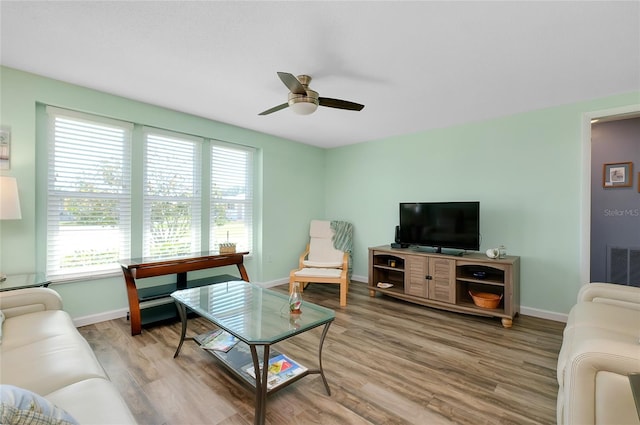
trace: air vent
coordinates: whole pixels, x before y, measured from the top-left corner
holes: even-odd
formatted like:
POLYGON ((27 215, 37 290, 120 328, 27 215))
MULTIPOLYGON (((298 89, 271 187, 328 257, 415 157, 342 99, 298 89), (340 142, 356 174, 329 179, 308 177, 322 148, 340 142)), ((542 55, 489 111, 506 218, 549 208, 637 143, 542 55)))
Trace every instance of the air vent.
POLYGON ((636 247, 619 247, 607 246, 607 271, 606 269, 607 282, 640 287, 640 248, 636 247))

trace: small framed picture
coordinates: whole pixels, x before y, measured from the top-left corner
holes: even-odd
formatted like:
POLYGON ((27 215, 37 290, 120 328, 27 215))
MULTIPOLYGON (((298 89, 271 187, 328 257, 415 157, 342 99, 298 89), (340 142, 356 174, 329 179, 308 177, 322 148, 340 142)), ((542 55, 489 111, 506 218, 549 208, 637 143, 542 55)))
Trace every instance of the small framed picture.
POLYGON ((6 127, 0 127, 0 169, 6 170, 10 168, 10 156, 11 134, 10 129, 6 127))
POLYGON ((608 163, 603 165, 603 188, 628 187, 632 187, 633 173, 633 162, 623 162, 621 163, 608 163))

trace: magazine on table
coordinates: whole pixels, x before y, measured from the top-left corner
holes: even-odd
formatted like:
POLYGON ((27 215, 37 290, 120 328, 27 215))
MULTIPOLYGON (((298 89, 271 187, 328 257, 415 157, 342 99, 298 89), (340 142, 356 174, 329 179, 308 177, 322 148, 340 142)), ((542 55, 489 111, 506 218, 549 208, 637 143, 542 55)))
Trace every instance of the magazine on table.
POLYGON ((239 342, 239 339, 225 331, 219 329, 217 330, 208 332, 204 334, 198 335, 197 339, 200 343, 203 349, 227 352, 239 342))
MULTIPOLYGON (((267 382, 267 389, 270 390, 279 386, 291 379, 307 371, 307 368, 299 364, 282 354, 278 354, 278 355, 269 359, 268 375, 267 382)), ((246 365, 245 369, 248 374, 255 379, 255 373, 253 365, 246 365)))
POLYGON ((211 330, 201 334, 195 336, 194 339, 201 345, 208 343, 214 338, 224 331, 221 330, 223 329, 214 329, 216 330, 211 330))

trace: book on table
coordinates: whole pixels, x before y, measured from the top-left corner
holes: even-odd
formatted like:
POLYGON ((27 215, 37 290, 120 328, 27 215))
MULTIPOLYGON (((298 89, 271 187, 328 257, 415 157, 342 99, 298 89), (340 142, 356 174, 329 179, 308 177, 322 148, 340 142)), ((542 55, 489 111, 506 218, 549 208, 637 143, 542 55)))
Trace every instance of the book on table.
MULTIPOLYGON (((283 384, 293 378, 300 375, 305 372, 307 368, 295 362, 283 354, 279 354, 269 359, 267 383, 267 389, 270 390, 275 388, 283 384)), ((253 364, 245 366, 244 370, 253 378, 255 379, 255 372, 253 364)))
POLYGON ((218 351, 227 352, 239 342, 238 338, 221 329, 207 332, 199 335, 195 338, 200 344, 203 349, 218 351))

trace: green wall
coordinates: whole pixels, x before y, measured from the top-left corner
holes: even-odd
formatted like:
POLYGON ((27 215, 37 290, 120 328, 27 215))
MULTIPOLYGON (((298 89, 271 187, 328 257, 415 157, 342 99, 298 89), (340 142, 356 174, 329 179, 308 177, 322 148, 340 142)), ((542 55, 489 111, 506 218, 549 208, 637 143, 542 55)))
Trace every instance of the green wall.
POLYGON ((368 247, 389 243, 393 241, 395 227, 398 223, 398 203, 418 201, 452 201, 479 200, 481 205, 481 251, 504 244, 508 253, 521 256, 521 305, 533 310, 566 314, 573 304, 579 287, 584 283, 580 281, 582 237, 580 223, 582 205, 581 192, 583 175, 582 152, 583 139, 582 128, 585 113, 640 103, 639 93, 603 99, 542 110, 481 122, 390 138, 333 149, 327 153, 326 194, 326 215, 353 221, 355 225, 354 274, 367 276, 368 247))
MULTIPOLYGON (((12 130, 12 169, 1 173, 18 178, 23 214, 23 220, 0 222, 0 269, 7 273, 30 272, 37 268, 34 252, 42 247, 41 227, 35 211, 41 211, 42 185, 37 185, 36 105, 40 103, 69 108, 255 147, 259 150, 259 173, 258 194, 262 197, 257 217, 257 243, 255 251, 246 263, 251 280, 268 283, 285 279, 306 242, 309 222, 312 218, 345 219, 355 224, 354 275, 367 277, 367 247, 392 242, 400 201, 480 200, 481 206, 482 250, 504 244, 510 254, 521 256, 521 300, 524 308, 565 314, 573 304, 580 284, 582 183, 582 126, 585 113, 640 103, 640 93, 633 93, 526 113, 498 119, 390 138, 326 150, 41 77, 8 68, 0 67, 0 123, 12 130)), ((127 307, 124 284, 120 275, 111 278, 62 284, 53 287, 63 295, 66 309, 75 317, 89 316, 127 307)))
MULTIPOLYGON (((39 183, 37 166, 43 171, 43 164, 38 164, 37 150, 42 149, 42 141, 37 140, 46 129, 36 130, 36 110, 38 104, 47 104, 130 121, 138 123, 254 147, 258 148, 258 194, 263 202, 257 213, 257 230, 258 238, 255 251, 246 261, 247 270, 251 279, 258 282, 269 282, 283 279, 297 263, 297 259, 307 240, 309 220, 324 216, 324 178, 325 150, 221 123, 76 86, 0 66, 0 124, 12 128, 12 148, 11 169, 1 174, 17 177, 23 216, 22 220, 0 222, 0 270, 9 274, 31 272, 42 266, 36 262, 35 253, 43 248, 42 219, 36 212, 42 210, 43 185, 39 183)), ((84 317, 127 307, 124 281, 120 275, 108 278, 61 284, 51 286, 62 295, 65 308, 74 317, 84 317)))

